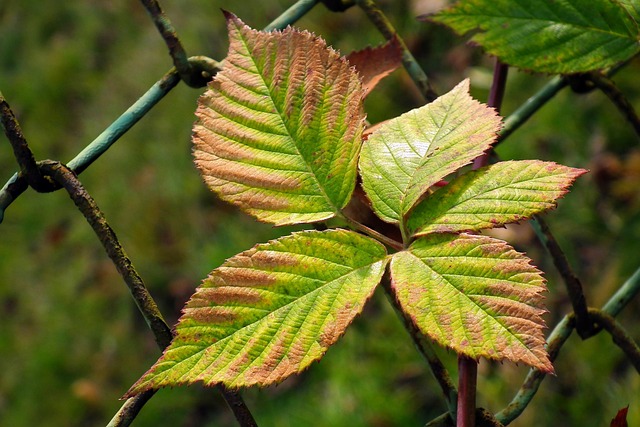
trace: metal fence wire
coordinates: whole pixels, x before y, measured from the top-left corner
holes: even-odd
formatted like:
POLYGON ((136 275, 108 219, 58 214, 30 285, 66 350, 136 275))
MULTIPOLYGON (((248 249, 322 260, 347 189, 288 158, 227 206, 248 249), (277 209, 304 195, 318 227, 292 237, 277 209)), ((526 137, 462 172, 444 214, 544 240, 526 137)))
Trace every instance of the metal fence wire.
MULTIPOLYGON (((171 341, 171 330, 163 318, 154 301, 98 206, 79 181, 78 176, 103 154, 175 87, 181 82, 195 88, 204 87, 220 68, 222 63, 205 56, 188 56, 174 28, 156 0, 141 0, 167 46, 174 66, 128 109, 71 160, 65 164, 58 161, 36 160, 8 103, 0 92, 0 117, 5 134, 12 148, 20 170, 0 190, 0 223, 4 217, 7 207, 29 187, 42 194, 62 189, 67 191, 77 207, 87 220, 126 284, 153 334, 159 348, 164 349, 171 341)), ((566 316, 554 327, 546 342, 552 361, 574 330, 585 340, 602 331, 609 333, 634 367, 640 373, 640 348, 615 318, 640 290, 640 268, 620 287, 601 309, 588 307, 579 279, 572 271, 562 250, 541 217, 531 221, 539 238, 548 251, 565 282, 575 312, 566 316)), ((266 31, 282 29, 294 23, 319 3, 336 12, 342 12, 353 6, 359 7, 386 39, 397 37, 403 50, 403 65, 426 102, 437 98, 428 78, 390 22, 373 0, 299 0, 266 27, 266 31)), ((479 411, 482 420, 490 425, 507 425, 521 414, 538 390, 545 374, 534 369, 529 372, 522 386, 508 406, 494 415, 486 411, 479 411)), ((564 77, 555 77, 505 120, 499 139, 506 138, 558 92, 569 84, 564 77)), ((151 391, 126 400, 108 426, 127 426, 133 421, 140 410, 155 392, 151 391)), ((254 418, 237 391, 218 386, 240 426, 257 426, 254 418)), ((428 425, 448 425, 455 410, 450 399, 452 390, 442 387, 450 411, 431 421, 428 425)), ((436 377, 442 385, 450 375, 446 372, 433 371, 436 377)))

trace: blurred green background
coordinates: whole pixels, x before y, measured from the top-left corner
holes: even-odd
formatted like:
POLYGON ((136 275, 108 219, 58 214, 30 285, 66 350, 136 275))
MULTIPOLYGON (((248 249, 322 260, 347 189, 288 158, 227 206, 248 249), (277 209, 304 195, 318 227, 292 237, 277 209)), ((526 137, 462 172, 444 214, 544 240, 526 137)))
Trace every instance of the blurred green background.
MULTIPOLYGON (((160 355, 123 282, 86 223, 64 192, 38 194, 29 190, 8 208, 0 233, 0 426, 105 426, 122 403, 117 399, 160 355)), ((0 89, 13 108, 38 159, 70 160, 171 67, 166 47, 140 3, 129 0, 20 1, 1 0, 0 5, 0 89)), ((291 231, 262 225, 215 199, 202 182, 191 161, 190 135, 197 97, 203 92, 180 85, 80 177, 107 217, 170 324, 175 322, 182 306, 208 272, 239 251, 291 231)), ((639 250, 640 226, 640 145, 629 124, 601 93, 578 95, 565 90, 497 149, 504 159, 542 158, 592 170, 547 218, 584 285, 590 305, 600 306, 640 264, 639 250)), ((242 392, 261 426, 419 426, 446 410, 436 383, 383 296, 377 293, 343 339, 306 372, 275 387, 242 392)), ((606 426, 620 408, 629 405, 629 425, 640 425, 640 377, 605 333, 584 342, 573 335, 555 362, 557 377, 546 378, 536 399, 513 426, 606 426)), ((471 78, 473 96, 485 102, 491 79, 493 61, 446 29, 414 19, 442 1, 379 1, 441 94, 466 77, 471 78)), ((290 5, 292 0, 230 2, 222 0, 164 0, 162 4, 190 54, 223 58, 228 46, 220 7, 228 8, 251 26, 261 29, 290 5)), ((235 422, 216 391, 196 387, 161 390, 142 411, 134 426, 232 426, 235 422)), ((319 5, 296 25, 321 35, 343 53, 380 43, 382 38, 356 7, 338 15, 319 5)), ((552 326, 571 309, 565 291, 551 263, 526 224, 498 231, 501 236, 526 253, 545 271, 549 284, 547 322, 552 326)), ((516 392, 528 370, 524 366, 480 362, 478 404, 494 411, 502 409, 516 392)), ((401 69, 384 81, 365 103, 370 121, 376 123, 420 105, 421 101, 405 72, 401 69)), ((503 112, 507 116, 549 78, 511 70, 503 112)), ((640 109, 640 62, 636 59, 614 78, 636 108, 640 109)), ((17 168, 5 136, 0 141, 0 181, 5 182, 17 168)), ((638 341, 640 337, 638 298, 618 318, 638 341)), ((441 356, 455 375, 455 355, 442 349, 441 356)))

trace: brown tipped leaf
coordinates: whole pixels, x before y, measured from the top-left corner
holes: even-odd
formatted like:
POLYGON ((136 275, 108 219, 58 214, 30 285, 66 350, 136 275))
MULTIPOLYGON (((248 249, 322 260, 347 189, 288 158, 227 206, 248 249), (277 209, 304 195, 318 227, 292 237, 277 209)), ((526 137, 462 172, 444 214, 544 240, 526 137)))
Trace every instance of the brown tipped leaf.
POLYGON ((360 148, 364 117, 362 103, 363 93, 359 77, 348 62, 316 36, 290 28, 268 33, 256 31, 246 26, 235 16, 227 14, 230 47, 224 66, 199 101, 193 139, 195 162, 209 187, 223 199, 236 205, 258 219, 278 225, 319 221, 331 218, 347 204, 355 185, 357 170, 357 155, 360 148))
POLYGON ((530 264, 530 260, 502 241, 483 236, 463 234, 428 235, 416 241, 406 250, 393 255, 391 266, 392 287, 403 310, 423 333, 438 343, 471 358, 481 357, 523 363, 546 372, 554 372, 545 347, 542 293, 545 289, 542 273, 530 264))
POLYGON ((301 232, 260 245, 233 257, 211 273, 188 302, 178 323, 174 340, 154 366, 132 387, 127 396, 134 395, 149 389, 201 382, 206 385, 223 384, 232 387, 267 385, 281 381, 290 375, 298 373, 323 356, 326 351, 344 332, 347 327, 359 313, 379 282, 387 263, 387 255, 383 246, 372 239, 347 230, 301 232))
POLYGON ((359 51, 353 52, 346 57, 350 64, 355 67, 361 78, 365 95, 368 95, 383 78, 387 76, 402 65, 402 57, 403 51, 396 36, 383 45, 373 48, 369 47, 359 51))

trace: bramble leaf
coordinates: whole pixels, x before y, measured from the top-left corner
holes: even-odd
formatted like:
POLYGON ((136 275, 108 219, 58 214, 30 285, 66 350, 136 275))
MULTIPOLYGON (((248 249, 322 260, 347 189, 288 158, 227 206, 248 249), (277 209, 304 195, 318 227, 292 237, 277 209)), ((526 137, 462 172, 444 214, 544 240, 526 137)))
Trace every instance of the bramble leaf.
POLYGON ((567 167, 552 162, 533 161, 506 161, 464 174, 422 201, 412 212, 407 222, 407 227, 410 232, 417 236, 433 233, 471 231, 495 227, 529 218, 535 214, 554 208, 557 200, 568 192, 568 188, 577 177, 588 171, 567 167))
POLYGON ((359 77, 352 67, 321 39, 308 32, 301 32, 291 28, 267 33, 250 29, 232 14, 227 14, 230 45, 223 69, 209 85, 209 90, 200 98, 193 138, 195 162, 209 187, 223 199, 236 205, 258 219, 278 225, 319 221, 331 218, 347 204, 354 188, 357 174, 357 158, 364 126, 363 93, 359 77))
POLYGON ((428 19, 447 25, 461 35, 474 30, 480 30, 470 39, 482 46, 487 52, 498 57, 503 62, 520 68, 539 72, 568 74, 607 68, 630 58, 640 51, 640 33, 637 20, 638 7, 626 0, 623 4, 610 0, 565 0, 561 1, 501 0, 464 0, 428 19))
POLYGON ((420 331, 441 345, 451 348, 458 353, 474 358, 482 357, 523 363, 546 372, 554 372, 545 347, 542 294, 545 288, 541 272, 531 265, 527 258, 502 241, 484 236, 463 234, 434 234, 418 239, 406 250, 393 255, 391 263, 392 288, 400 304, 420 331))
POLYGON ((131 396, 149 389, 201 382, 206 385, 223 384, 232 387, 272 384, 301 371, 323 356, 326 351, 344 332, 347 327, 359 313, 379 282, 388 261, 384 247, 372 239, 347 230, 301 232, 259 245, 228 260, 205 280, 187 304, 176 328, 176 336, 159 360, 126 394, 131 396))
POLYGON ((452 172, 467 164, 487 150, 496 138, 496 134, 500 127, 500 119, 495 110, 471 98, 469 94, 469 81, 465 80, 449 92, 428 105, 408 112, 383 124, 372 133, 362 147, 359 165, 364 189, 377 215, 385 221, 395 223, 402 222, 404 217, 430 187, 452 172))
POLYGON ((365 96, 369 94, 381 80, 402 65, 402 49, 396 36, 383 45, 372 48, 371 47, 350 53, 346 58, 349 62, 349 64, 355 67, 361 78, 365 96))

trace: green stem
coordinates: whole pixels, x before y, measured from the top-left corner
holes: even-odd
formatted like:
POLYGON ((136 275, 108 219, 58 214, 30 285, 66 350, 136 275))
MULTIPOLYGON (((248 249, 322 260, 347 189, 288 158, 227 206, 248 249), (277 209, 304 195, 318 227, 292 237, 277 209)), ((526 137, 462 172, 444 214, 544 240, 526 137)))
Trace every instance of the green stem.
POLYGON ((604 312, 614 317, 618 315, 622 310, 640 291, 640 266, 633 274, 614 294, 602 308, 604 312))
POLYGON ((294 23, 311 10, 320 0, 299 0, 280 15, 263 29, 266 31, 281 30, 294 23))
POLYGON ((501 142, 522 125, 536 112, 563 88, 568 85, 567 81, 563 78, 559 76, 555 77, 536 93, 531 97, 509 116, 505 119, 503 128, 499 134, 499 139, 497 143, 501 142))
POLYGON ((425 99, 430 102, 436 99, 437 95, 431 86, 430 82, 425 72, 420 66, 402 38, 398 36, 397 32, 391 23, 384 14, 378 7, 373 0, 356 0, 356 2, 365 13, 374 25, 387 40, 397 39, 402 50, 402 61, 405 68, 425 99))

